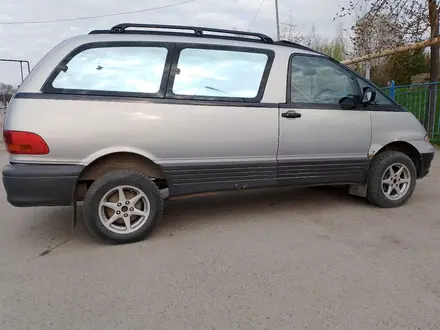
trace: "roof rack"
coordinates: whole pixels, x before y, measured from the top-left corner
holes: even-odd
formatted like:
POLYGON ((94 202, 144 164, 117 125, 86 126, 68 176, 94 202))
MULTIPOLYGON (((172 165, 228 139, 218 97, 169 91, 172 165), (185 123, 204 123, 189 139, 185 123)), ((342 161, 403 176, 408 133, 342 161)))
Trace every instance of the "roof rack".
POLYGON ((274 43, 280 45, 288 46, 300 49, 305 50, 324 55, 318 51, 315 50, 309 47, 302 45, 298 43, 289 41, 287 40, 281 40, 274 43))
POLYGON ((132 23, 124 23, 113 26, 110 30, 93 30, 89 34, 121 33, 131 33, 154 34, 181 35, 192 35, 198 37, 202 37, 234 39, 238 39, 250 41, 260 41, 266 43, 273 43, 273 39, 264 34, 251 32, 201 27, 189 26, 167 25, 132 23), (129 28, 141 28, 146 30, 126 30, 129 28), (170 30, 172 31, 150 31, 155 29, 170 30), (192 31, 190 34, 183 31, 192 31), (247 37, 252 37, 255 39, 245 38, 247 37), (177 33, 176 30, 180 30, 177 33))

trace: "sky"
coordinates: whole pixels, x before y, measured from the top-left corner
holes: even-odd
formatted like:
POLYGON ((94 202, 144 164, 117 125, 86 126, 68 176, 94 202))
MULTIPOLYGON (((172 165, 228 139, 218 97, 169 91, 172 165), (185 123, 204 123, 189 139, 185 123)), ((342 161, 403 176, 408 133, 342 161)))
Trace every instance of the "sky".
MULTIPOLYGON (((192 2, 180 5, 147 12, 93 19, 41 24, 1 24, 7 22, 40 21, 46 20, 67 19, 88 16, 102 15, 139 10, 174 4, 184 0, 150 0, 146 1, 130 0, 0 0, 0 58, 21 59, 30 61, 32 67, 54 46, 65 39, 80 34, 85 34, 94 29, 107 29, 121 22, 134 22, 164 24, 195 25, 228 29, 247 30, 255 17, 262 0, 196 0, 192 2)), ((292 18, 294 24, 303 29, 307 35, 314 23, 317 35, 324 37, 333 37, 337 32, 338 24, 344 28, 351 27, 351 23, 348 19, 334 22, 333 18, 339 10, 339 4, 343 5, 346 0, 279 0, 280 21, 285 22, 292 18)), ((276 34, 275 11, 274 0, 265 0, 250 30, 267 34, 275 38, 276 34)), ((16 85, 21 81, 19 64, 0 62, 0 81, 16 85)))

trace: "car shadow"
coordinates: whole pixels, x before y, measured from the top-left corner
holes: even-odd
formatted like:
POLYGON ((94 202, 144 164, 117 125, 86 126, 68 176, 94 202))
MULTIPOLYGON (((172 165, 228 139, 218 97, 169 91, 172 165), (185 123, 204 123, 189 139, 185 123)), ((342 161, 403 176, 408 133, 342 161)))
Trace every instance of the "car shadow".
MULTIPOLYGON (((150 238, 155 239, 181 231, 196 229, 200 226, 209 227, 210 225, 214 226, 217 220, 236 223, 241 221, 245 222, 254 218, 263 219, 262 214, 273 215, 280 212, 292 213, 311 214, 325 210, 329 211, 335 208, 340 208, 341 204, 346 206, 355 205, 366 207, 365 199, 348 195, 347 189, 340 187, 318 187, 314 188, 282 188, 227 192, 197 197, 186 197, 174 200, 166 200, 161 223, 150 238)), ((34 221, 28 222, 26 228, 22 228, 20 238, 37 242, 46 241, 48 249, 75 238, 86 244, 97 245, 102 244, 89 234, 84 222, 82 205, 78 205, 77 210, 77 221, 76 226, 72 228, 73 220, 73 211, 71 207, 55 208, 39 208, 37 212, 33 212, 34 221)))
POLYGON ((195 228, 199 225, 209 223, 212 217, 212 224, 217 220, 235 222, 246 221, 250 219, 262 219, 261 215, 272 215, 276 213, 304 213, 308 214, 339 208, 341 204, 346 206, 353 205, 369 207, 364 198, 355 197, 348 194, 348 189, 344 187, 317 187, 313 188, 281 188, 228 192, 205 196, 166 201, 162 221, 155 235, 175 232, 181 229, 195 228))

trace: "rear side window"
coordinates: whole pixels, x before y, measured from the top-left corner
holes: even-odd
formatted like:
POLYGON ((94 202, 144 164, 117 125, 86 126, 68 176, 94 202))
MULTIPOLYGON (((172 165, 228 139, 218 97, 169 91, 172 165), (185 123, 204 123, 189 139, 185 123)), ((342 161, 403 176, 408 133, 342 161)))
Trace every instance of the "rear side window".
POLYGON ((136 46, 132 46, 122 47, 105 47, 89 48, 81 51, 63 63, 54 77, 50 87, 54 91, 77 93, 82 91, 87 94, 91 92, 98 92, 98 94, 121 93, 152 94, 156 94, 160 91, 164 81, 164 73, 168 55, 168 49, 164 47, 136 46))
POLYGON ((262 50, 256 51, 237 50, 228 48, 222 49, 188 48, 183 48, 180 52, 175 70, 171 89, 166 97, 172 97, 190 99, 208 99, 212 100, 221 99, 241 101, 247 100, 260 101, 273 59, 273 54, 269 51, 262 50))

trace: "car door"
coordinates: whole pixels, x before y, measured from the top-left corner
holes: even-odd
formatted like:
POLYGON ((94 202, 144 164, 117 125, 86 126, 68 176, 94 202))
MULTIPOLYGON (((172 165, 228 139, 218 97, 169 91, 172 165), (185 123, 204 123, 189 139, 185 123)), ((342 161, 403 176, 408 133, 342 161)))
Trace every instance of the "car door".
POLYGON ((280 105, 280 126, 278 159, 278 179, 281 184, 306 185, 312 185, 346 183, 359 183, 364 181, 369 162, 368 155, 371 138, 371 126, 370 113, 358 106, 360 98, 358 86, 351 72, 338 63, 326 57, 306 54, 293 54, 289 60, 287 102, 280 105), (347 101, 355 104, 350 107, 346 105, 347 101))
POLYGON ((278 104, 262 104, 264 92, 275 54, 272 50, 244 47, 198 44, 179 44, 176 49, 166 95, 166 101, 161 112, 164 125, 163 147, 155 150, 160 159, 158 160, 167 177, 171 195, 177 195, 227 189, 238 189, 274 185, 277 181, 277 166, 276 157, 278 141, 278 104))

